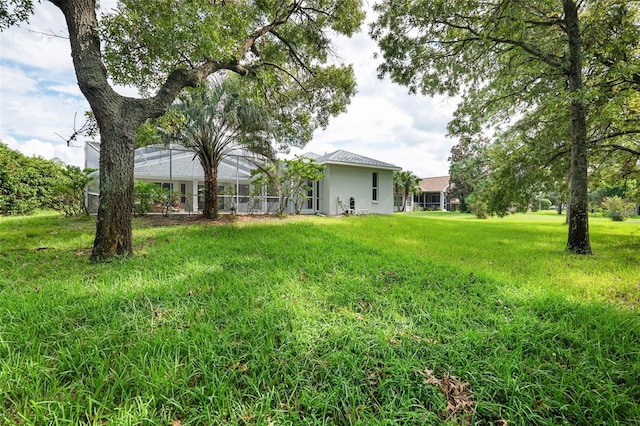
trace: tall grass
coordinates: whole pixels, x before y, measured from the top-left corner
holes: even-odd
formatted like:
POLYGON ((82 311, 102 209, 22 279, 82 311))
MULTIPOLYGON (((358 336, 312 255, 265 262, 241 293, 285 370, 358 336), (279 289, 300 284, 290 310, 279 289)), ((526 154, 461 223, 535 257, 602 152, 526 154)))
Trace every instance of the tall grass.
POLYGON ((91 221, 66 220, 51 216, 0 219, 0 424, 434 424, 447 422, 493 424, 640 424, 640 291, 638 222, 615 223, 593 220, 591 229, 596 256, 580 257, 563 252, 566 229, 556 217, 524 216, 488 221, 467 220, 465 216, 416 214, 389 217, 325 218, 265 221, 218 226, 208 223, 153 228, 136 220, 134 236, 137 253, 133 259, 98 266, 87 263, 94 225, 91 221), (447 395, 433 379, 457 378, 474 412, 452 411, 447 395))

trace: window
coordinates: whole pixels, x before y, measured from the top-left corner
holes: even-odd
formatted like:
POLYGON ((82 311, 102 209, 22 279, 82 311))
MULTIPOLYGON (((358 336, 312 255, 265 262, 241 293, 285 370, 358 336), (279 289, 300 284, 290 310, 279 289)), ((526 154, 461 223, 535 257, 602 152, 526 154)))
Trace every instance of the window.
POLYGON ((319 211, 320 211, 321 207, 320 200, 320 181, 316 181, 316 194, 315 192, 316 200, 316 210, 319 211))
POLYGON ((181 183, 180 186, 180 201, 183 205, 184 204, 187 202, 186 193, 186 185, 185 183, 181 183))
POLYGON ((313 209, 313 192, 314 182, 310 180, 307 180, 306 189, 306 208, 309 209, 313 209))
MULTIPOLYGON (((225 209, 225 199, 227 199, 232 198, 227 195, 223 195, 221 194, 224 190, 225 189, 224 185, 219 185, 218 187, 217 185, 218 199, 218 209, 221 210, 225 209)), ((230 207, 231 200, 228 200, 226 204, 230 207)))
POLYGON ((239 203, 247 203, 249 200, 248 196, 250 189, 248 184, 239 184, 238 187, 239 203))
POLYGON ((373 171, 372 176, 372 201, 378 201, 378 173, 373 171))
POLYGON ((204 194, 205 189, 204 185, 199 184, 198 187, 198 210, 202 211, 204 208, 205 199, 204 194))

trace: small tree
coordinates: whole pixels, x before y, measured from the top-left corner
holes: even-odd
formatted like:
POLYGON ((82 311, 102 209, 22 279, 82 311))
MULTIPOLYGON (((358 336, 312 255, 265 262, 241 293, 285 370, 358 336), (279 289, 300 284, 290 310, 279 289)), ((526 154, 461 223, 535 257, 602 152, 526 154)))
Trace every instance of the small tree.
POLYGON ((54 196, 53 208, 64 213, 66 217, 88 215, 85 199, 85 189, 90 182, 95 178, 91 175, 97 170, 93 169, 86 169, 82 170, 78 167, 69 165, 61 169, 61 176, 55 184, 53 190, 53 198, 54 196))
POLYGON ((138 216, 142 216, 149 212, 158 198, 158 185, 154 183, 150 182, 136 181, 134 184, 134 213, 138 216))
POLYGON ((605 197, 602 202, 601 206, 603 210, 604 215, 610 217, 614 221, 624 221, 628 217, 633 215, 635 206, 634 204, 623 199, 617 196, 611 197, 605 197))
POLYGON ((421 190, 419 185, 420 183, 420 178, 411 171, 407 170, 405 171, 394 171, 393 176, 394 188, 397 193, 402 193, 403 199, 401 210, 403 213, 406 209, 407 199, 411 193, 411 195, 419 193, 421 190))
POLYGON ((473 192, 475 193, 468 194, 467 199, 469 212, 473 213, 478 219, 487 219, 489 216, 489 206, 487 202, 482 198, 482 194, 473 192))
POLYGON ((451 148, 451 154, 449 158, 450 164, 449 172, 450 176, 450 186, 449 193, 451 197, 458 198, 460 203, 460 211, 465 212, 471 211, 470 209, 468 197, 475 192, 482 191, 486 184, 489 173, 489 160, 488 147, 491 141, 482 135, 476 138, 462 137, 459 143, 455 145, 451 148))
POLYGON ((307 192, 313 188, 308 183, 317 181, 324 177, 324 166, 316 163, 315 160, 304 157, 296 157, 295 159, 281 160, 277 160, 265 167, 256 170, 251 174, 254 178, 254 185, 270 186, 275 189, 278 196, 278 205, 276 213, 280 215, 285 213, 290 202, 293 203, 295 213, 299 214, 307 198, 307 192))
MULTIPOLYGON (((274 154, 269 140, 268 123, 268 115, 264 107, 250 98, 238 77, 230 76, 195 89, 186 90, 178 99, 171 112, 178 119, 170 121, 172 127, 160 126, 160 131, 164 133, 168 141, 180 143, 195 154, 204 170, 205 180, 204 206, 203 215, 208 218, 216 218, 218 214, 218 168, 223 159, 244 152, 270 157, 274 154)), ((253 156, 246 156, 250 161, 253 156)))

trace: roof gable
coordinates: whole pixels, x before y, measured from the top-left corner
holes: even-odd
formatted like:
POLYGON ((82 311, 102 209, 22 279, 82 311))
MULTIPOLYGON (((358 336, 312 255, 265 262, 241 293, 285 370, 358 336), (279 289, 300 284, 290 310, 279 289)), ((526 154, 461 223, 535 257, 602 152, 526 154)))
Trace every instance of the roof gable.
POLYGON ((437 192, 446 191, 449 187, 450 176, 442 176, 438 177, 433 177, 423 178, 420 182, 419 186, 423 192, 437 192))
POLYGON ((343 150, 338 150, 331 153, 320 155, 310 152, 302 155, 310 158, 315 159, 318 164, 335 164, 352 165, 364 167, 378 168, 396 170, 401 170, 401 168, 389 163, 384 162, 343 150))

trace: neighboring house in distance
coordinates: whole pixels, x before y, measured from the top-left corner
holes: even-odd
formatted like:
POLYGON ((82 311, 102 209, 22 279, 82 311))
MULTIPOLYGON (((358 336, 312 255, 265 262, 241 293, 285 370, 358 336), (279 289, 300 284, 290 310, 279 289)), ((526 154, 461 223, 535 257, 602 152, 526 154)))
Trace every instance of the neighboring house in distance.
POLYGON ((311 152, 302 155, 314 159, 317 163, 325 166, 325 177, 315 184, 313 194, 302 213, 310 213, 315 212, 328 215, 338 215, 348 212, 358 214, 392 214, 394 210, 393 177, 393 171, 400 171, 400 167, 343 150, 339 150, 322 156, 311 152), (316 201, 309 202, 312 199, 316 201))
MULTIPOLYGON (((303 155, 325 166, 325 177, 313 184, 301 214, 312 214, 339 215, 344 213, 367 214, 391 214, 393 210, 393 171, 401 169, 393 165, 345 151, 341 150, 329 154, 321 155, 310 153, 303 155)), ((167 189, 171 188, 178 193, 180 211, 198 214, 203 208, 204 173, 197 158, 183 147, 175 144, 170 147, 150 146, 137 149, 135 153, 134 180, 152 182, 167 189)), ((229 212, 232 206, 240 213, 263 213, 275 211, 278 200, 275 194, 267 194, 266 188, 256 192, 251 182, 251 170, 256 168, 257 157, 245 156, 244 151, 223 160, 218 170, 218 192, 232 191, 233 195, 219 195, 219 210, 229 212)), ((88 204, 93 212, 97 211, 98 184, 96 179, 92 187, 88 189, 88 204)), ((98 168, 99 143, 91 143, 91 155, 87 155, 87 167, 98 168)))
POLYGON ((457 208, 457 200, 449 200, 448 195, 450 176, 442 176, 438 177, 433 177, 423 178, 419 184, 421 191, 420 193, 414 195, 414 207, 419 207, 425 210, 455 211, 457 208))

